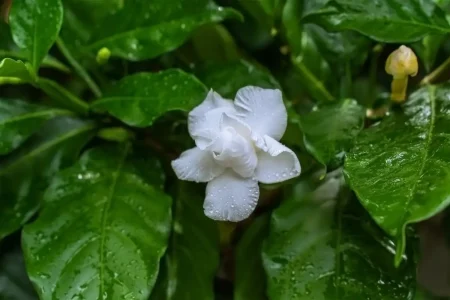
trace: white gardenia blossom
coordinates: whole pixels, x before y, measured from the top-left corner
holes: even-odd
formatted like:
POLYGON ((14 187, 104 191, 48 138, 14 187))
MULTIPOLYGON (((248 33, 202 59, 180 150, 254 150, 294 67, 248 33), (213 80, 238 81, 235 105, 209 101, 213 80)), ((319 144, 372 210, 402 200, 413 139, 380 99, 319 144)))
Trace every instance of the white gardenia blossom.
POLYGON ((189 133, 196 143, 196 147, 183 152, 180 157, 172 162, 172 166, 179 179, 198 182, 208 182, 204 207, 205 214, 212 219, 224 221, 240 221, 248 217, 256 207, 259 196, 259 189, 258 182, 269 184, 283 181, 298 176, 301 170, 299 161, 293 151, 278 142, 285 132, 287 124, 287 114, 280 90, 274 89, 264 89, 252 86, 247 86, 238 91, 234 102, 223 98, 218 94, 211 90, 204 101, 189 113, 188 125, 189 133))

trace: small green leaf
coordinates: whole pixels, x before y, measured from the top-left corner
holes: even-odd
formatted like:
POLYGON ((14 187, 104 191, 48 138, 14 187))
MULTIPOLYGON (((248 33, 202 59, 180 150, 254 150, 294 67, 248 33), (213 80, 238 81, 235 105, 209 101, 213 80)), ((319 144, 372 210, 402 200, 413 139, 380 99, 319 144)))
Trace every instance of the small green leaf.
POLYGON ((91 149, 84 154, 76 165, 59 173, 52 181, 44 196, 43 208, 37 220, 23 229, 22 241, 28 273, 42 300, 83 298, 88 299, 147 299, 157 277, 160 259, 165 251, 170 230, 171 212, 171 198, 162 191, 162 170, 157 162, 144 153, 133 153, 128 144, 116 147, 91 149))
POLYGON ((267 298, 265 293, 266 287, 266 280, 262 262, 261 252, 263 241, 267 234, 269 222, 269 217, 267 214, 261 216, 256 219, 243 235, 236 248, 234 298, 236 300, 263 300, 267 298))
POLYGON ((340 102, 322 106, 314 110, 310 113, 300 117, 300 122, 304 136, 304 142, 307 149, 319 162, 325 165, 331 164, 337 166, 343 162, 343 158, 345 154, 351 147, 355 138, 363 127, 365 113, 363 108, 354 100, 347 99, 340 102))
POLYGON ((35 77, 32 75, 31 67, 30 65, 19 60, 14 60, 10 58, 4 58, 0 63, 0 84, 7 83, 20 83, 33 82, 35 77))
POLYGON ((363 205, 379 225, 388 233, 397 238, 397 253, 396 262, 398 263, 405 248, 405 227, 409 224, 427 219, 444 209, 450 202, 450 137, 448 133, 450 126, 450 101, 448 96, 450 92, 450 86, 437 87, 433 85, 419 90, 410 96, 408 101, 403 107, 403 112, 395 112, 380 123, 360 133, 353 150, 348 154, 345 164, 345 173, 349 182, 363 205))
POLYGON ((209 23, 219 22, 227 18, 238 16, 237 12, 231 9, 218 7, 210 0, 179 0, 168 3, 164 0, 137 0, 124 2, 123 7, 114 14, 106 18, 93 34, 87 49, 96 53, 104 46, 111 51, 112 56, 116 56, 130 60, 137 61, 152 58, 177 48, 187 39, 194 30, 202 25, 209 23))
POLYGON ((402 266, 395 268, 392 263, 394 249, 392 241, 382 234, 370 218, 358 204, 356 199, 348 199, 348 190, 343 186, 343 179, 339 173, 329 174, 321 183, 318 179, 301 181, 292 196, 284 201, 272 214, 270 233, 264 244, 263 251, 263 260, 268 280, 268 295, 271 300, 309 300, 313 299, 334 300, 372 299, 400 300, 410 299, 415 290, 415 267, 414 260, 408 257, 402 266))
POLYGON ((193 76, 180 70, 175 69, 171 69, 157 73, 139 73, 128 76, 119 81, 116 85, 106 92, 104 97, 92 103, 91 108, 97 111, 106 111, 130 126, 143 127, 150 126, 159 117, 168 111, 177 110, 189 111, 204 100, 207 91, 204 85, 193 76))
POLYGON ((381 42, 404 43, 416 41, 428 34, 437 34, 450 32, 450 26, 446 19, 445 14, 439 7, 429 0, 425 1, 417 0, 402 1, 394 0, 362 0, 358 1, 332 0, 327 2, 324 6, 318 9, 311 11, 305 15, 302 22, 315 23, 330 31, 354 30, 368 36, 373 39, 381 42))
POLYGON ((214 278, 218 268, 220 259, 219 255, 220 251, 219 246, 219 234, 217 224, 212 220, 205 216, 202 207, 203 203, 203 199, 197 196, 201 193, 194 190, 194 185, 179 182, 180 186, 174 208, 174 219, 172 233, 168 249, 163 261, 161 275, 150 299, 158 300, 171 299, 191 299, 214 300, 214 278))
POLYGON ((43 192, 49 179, 59 170, 73 163, 76 159, 81 148, 94 136, 95 124, 65 117, 60 117, 49 121, 17 151, 0 161, 0 239, 8 235, 18 229, 31 218, 37 209, 43 192))
POLYGON ((27 52, 28 58, 36 74, 42 61, 53 44, 57 37, 62 24, 63 16, 63 8, 61 0, 22 0, 13 2, 9 16, 12 36, 16 44, 27 52))
POLYGON ((41 125, 46 121, 58 115, 68 115, 72 112, 48 107, 35 105, 21 100, 1 99, 0 102, 0 155, 6 154, 17 148, 20 145, 33 133, 40 129, 41 125))
POLYGON ((240 88, 250 85, 258 86, 264 88, 281 89, 280 85, 272 75, 268 71, 245 60, 241 60, 233 63, 229 62, 224 64, 216 63, 208 63, 198 68, 195 72, 196 74, 208 88, 211 88, 224 97, 233 99, 240 88))

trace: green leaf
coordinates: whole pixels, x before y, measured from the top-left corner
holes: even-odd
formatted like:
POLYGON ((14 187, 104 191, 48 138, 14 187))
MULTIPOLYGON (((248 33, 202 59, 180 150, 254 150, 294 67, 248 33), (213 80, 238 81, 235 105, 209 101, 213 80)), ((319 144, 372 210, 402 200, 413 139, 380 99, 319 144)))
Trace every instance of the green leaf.
POLYGON ((0 262, 0 299, 5 300, 36 300, 38 299, 28 278, 25 268, 23 254, 19 246, 18 246, 6 251, 1 251, 0 262))
POLYGON ((423 1, 419 0, 402 1, 396 0, 363 0, 359 1, 331 0, 319 9, 308 12, 302 22, 315 23, 330 31, 354 30, 368 36, 373 39, 381 42, 402 43, 413 42, 423 37, 428 34, 436 34, 450 32, 450 26, 447 21, 444 12, 430 0, 423 1))
POLYGON ((35 77, 30 69, 30 65, 19 60, 14 60, 9 58, 5 58, 0 63, 0 84, 17 84, 28 83, 42 90, 52 98, 60 106, 84 115, 88 111, 89 107, 88 104, 83 101, 62 86, 56 82, 49 79, 43 78, 35 77))
POLYGON ((269 217, 267 214, 259 217, 255 220, 243 235, 236 248, 234 298, 236 300, 262 300, 267 298, 265 293, 266 287, 265 285, 266 281, 265 275, 262 263, 261 253, 263 241, 267 234, 268 230, 269 217))
POLYGON ((61 0, 24 0, 20 1, 13 1, 9 16, 10 25, 13 39, 18 46, 26 51, 28 58, 35 72, 39 69, 39 66, 56 39, 62 24, 63 16, 63 8, 61 0))
POLYGON ((94 134, 95 124, 66 117, 60 117, 49 121, 17 151, 0 161, 0 207, 0 239, 15 231, 28 221, 37 210, 43 190, 46 186, 49 179, 59 170, 73 163, 76 159, 80 150, 94 134))
POLYGON ((327 89, 326 85, 330 82, 331 76, 331 71, 329 63, 323 57, 310 33, 303 28, 300 23, 301 16, 303 12, 303 5, 301 1, 295 0, 287 0, 282 13, 282 23, 286 38, 291 51, 291 60, 297 74, 299 74, 298 79, 307 92, 315 99, 322 101, 332 101, 334 98, 327 89))
POLYGON ((163 261, 163 266, 164 270, 160 273, 165 276, 160 277, 151 298, 156 300, 173 299, 201 299, 203 300, 214 299, 214 278, 218 268, 220 259, 219 255, 220 251, 219 246, 219 234, 217 224, 212 220, 205 216, 202 208, 203 202, 203 198, 196 196, 202 194, 194 190, 195 186, 181 182, 174 208, 174 219, 172 233, 168 249, 163 261))
POLYGON ((1 99, 0 102, 0 155, 6 154, 17 148, 20 145, 33 133, 38 130, 44 122, 58 115, 66 115, 71 114, 71 112, 49 107, 35 105, 21 100, 1 99))
POLYGON ((177 110, 189 111, 201 102, 206 95, 207 90, 204 85, 193 76, 178 69, 171 69, 156 73, 138 73, 122 78, 116 85, 106 92, 104 97, 92 103, 91 108, 97 111, 106 111, 130 126, 143 127, 149 126, 159 117, 168 111, 177 110))
POLYGON ((196 74, 208 88, 211 88, 224 97, 233 99, 240 88, 250 85, 258 86, 264 88, 281 89, 280 85, 272 75, 268 71, 263 68, 244 60, 240 60, 235 62, 229 62, 224 64, 218 63, 208 63, 201 66, 195 71, 196 74))
POLYGON ((350 149, 357 134, 362 130, 363 126, 365 113, 363 108, 354 100, 347 99, 340 102, 322 106, 313 110, 311 113, 300 117, 300 122, 304 136, 304 142, 307 149, 319 162, 325 165, 331 164, 337 166, 342 163, 345 153, 350 149))
POLYGON ((27 63, 25 63, 19 60, 14 60, 10 58, 4 58, 0 63, 0 84, 7 83, 15 83, 34 82, 34 76, 32 75, 31 66, 27 63))
POLYGON ((91 149, 84 154, 76 165, 59 173, 54 179, 45 193, 43 209, 36 221, 24 228, 22 238, 28 273, 42 300, 83 298, 88 299, 147 299, 156 279, 159 267, 159 261, 165 251, 169 232, 171 217, 171 198, 161 190, 162 180, 162 171, 157 162, 144 153, 133 153, 128 144, 116 147, 91 149))
POLYGON ((409 257, 399 269, 392 265, 393 254, 392 243, 373 223, 365 212, 359 207, 353 207, 358 201, 345 203, 348 198, 346 188, 342 187, 343 179, 339 173, 330 174, 321 183, 318 179, 302 181, 296 188, 296 192, 272 213, 270 232, 263 246, 263 260, 268 280, 268 295, 271 300, 304 300, 317 299, 332 300, 375 299, 397 300, 411 299, 415 289, 415 263, 409 257))
POLYGON ((174 2, 168 2, 164 0, 154 0, 150 2, 146 0, 125 1, 123 7, 116 13, 106 18, 93 34, 87 49, 96 52, 105 46, 111 51, 112 55, 135 61, 153 58, 159 55, 177 48, 189 37, 193 30, 205 24, 219 22, 227 18, 238 16, 237 12, 231 9, 218 7, 210 0, 178 0, 174 2))
POLYGON ((417 55, 423 63, 427 72, 431 70, 434 65, 438 52, 441 46, 448 36, 444 35, 441 35, 430 35, 426 36, 419 42, 415 43, 412 45, 417 55))
POLYGON ((363 205, 375 220, 387 233, 397 238, 397 251, 396 262, 398 263, 405 248, 405 227, 409 224, 427 219, 444 209, 450 202, 450 155, 450 137, 448 133, 450 126, 450 101, 448 95, 450 91, 450 86, 437 87, 433 85, 420 89, 410 96, 408 101, 403 107, 403 112, 396 112, 385 119, 381 123, 362 132, 357 139, 353 150, 348 154, 345 165, 345 172, 348 181, 363 205))

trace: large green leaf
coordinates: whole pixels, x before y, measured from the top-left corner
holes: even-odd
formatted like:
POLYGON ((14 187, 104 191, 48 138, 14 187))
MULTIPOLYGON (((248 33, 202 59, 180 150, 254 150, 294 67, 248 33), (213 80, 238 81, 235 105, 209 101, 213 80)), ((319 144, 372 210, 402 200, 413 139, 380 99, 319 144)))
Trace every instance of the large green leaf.
POLYGON ((85 153, 76 165, 59 173, 52 181, 44 196, 43 208, 37 220, 24 228, 22 239, 28 273, 42 300, 54 299, 147 299, 157 277, 160 259, 164 253, 170 229, 171 213, 171 198, 161 190, 162 180, 162 171, 157 162, 144 153, 132 152, 128 144, 116 147, 92 149, 85 153))
POLYGON ((328 175, 324 181, 320 182, 316 179, 311 182, 303 181, 295 188, 296 192, 276 209, 272 215, 270 231, 263 248, 263 260, 268 279, 268 295, 271 300, 309 300, 313 299, 334 300, 372 299, 399 300, 412 299, 415 288, 415 265, 413 259, 408 258, 400 268, 395 268, 392 263, 394 253, 393 244, 376 226, 370 218, 358 204, 356 200, 348 202, 347 190, 342 186, 343 180, 339 173, 328 175))
POLYGON ((300 122, 304 136, 304 142, 307 149, 319 162, 325 165, 331 164, 335 166, 339 165, 343 160, 344 155, 351 147, 356 136, 363 127, 364 118, 365 114, 364 109, 354 100, 348 99, 335 103, 321 106, 310 113, 300 117, 300 122))
POLYGON ((36 132, 45 121, 59 115, 67 115, 72 113, 69 111, 31 104, 25 101, 8 99, 1 99, 0 102, 0 155, 6 154, 15 149, 27 139, 32 133, 36 132))
POLYGON ((407 1, 399 0, 362 0, 358 1, 332 0, 327 2, 324 6, 318 9, 311 11, 303 18, 303 22, 311 22, 322 26, 331 31, 342 30, 354 30, 366 35, 378 41, 385 42, 405 43, 415 41, 428 34, 432 33, 436 34, 450 32, 450 26, 447 21, 444 12, 430 0, 411 0, 407 1))
POLYGON ((397 262, 404 251, 405 245, 405 228, 408 224, 417 222, 428 218, 445 208, 450 202, 450 136, 448 132, 450 125, 450 86, 441 87, 429 86, 419 90, 410 96, 408 101, 403 107, 403 112, 395 112, 376 126, 362 132, 356 141, 354 149, 348 154, 345 165, 345 171, 348 181, 357 194, 361 202, 379 225, 387 232, 398 239, 397 256, 397 262))
POLYGON ((12 35, 15 42, 18 46, 26 51, 29 60, 35 72, 38 70, 40 64, 55 41, 57 37, 62 24, 63 16, 63 9, 61 0, 22 0, 13 2, 9 16, 12 35))
POLYGON ((262 244, 268 230, 269 216, 265 214, 256 219, 243 235, 236 248, 235 269, 234 300, 263 300, 267 298, 265 294, 266 286, 266 280, 261 257, 262 244))
POLYGON ((189 111, 201 102, 206 95, 207 90, 204 85, 193 76, 175 68, 157 73, 139 73, 128 76, 119 81, 116 85, 106 92, 104 97, 92 103, 91 108, 97 111, 106 111, 130 126, 145 127, 150 126, 154 120, 169 111, 176 110, 180 110, 189 111))
POLYGON ((135 61, 152 58, 169 51, 173 50, 178 47, 189 37, 193 30, 204 24, 221 21, 226 18, 238 15, 231 9, 218 7, 210 0, 178 0, 174 1, 156 0, 149 1, 145 0, 125 1, 123 7, 114 14, 105 18, 93 34, 86 49, 96 52, 103 47, 107 47, 111 51, 112 55, 135 61))
POLYGON ((65 117, 60 117, 49 121, 33 136, 14 153, 0 161, 0 239, 20 228, 37 210, 43 191, 47 185, 48 180, 59 170, 73 163, 76 159, 80 150, 94 134, 95 124, 65 117))
POLYGON ((250 85, 258 86, 264 88, 276 88, 281 89, 280 85, 268 71, 245 60, 238 60, 240 61, 225 63, 207 63, 199 67, 195 72, 196 74, 208 88, 211 88, 224 97, 233 99, 240 88, 250 85))
POLYGON ((181 183, 174 206, 174 218, 172 234, 167 252, 164 258, 163 270, 153 293, 150 299, 161 300, 168 299, 198 300, 196 299, 209 300, 214 300, 214 290, 213 281, 219 265, 219 234, 217 224, 212 220, 205 216, 202 208, 203 198, 196 196, 202 194, 189 184, 181 183))

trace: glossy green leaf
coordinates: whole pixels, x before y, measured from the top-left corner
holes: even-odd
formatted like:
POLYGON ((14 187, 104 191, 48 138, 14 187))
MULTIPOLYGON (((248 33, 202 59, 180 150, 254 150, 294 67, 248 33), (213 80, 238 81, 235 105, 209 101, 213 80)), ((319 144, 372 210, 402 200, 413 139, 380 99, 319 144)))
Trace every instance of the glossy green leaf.
POLYGON ((154 0, 150 2, 145 0, 124 1, 123 7, 114 14, 105 18, 93 34, 89 44, 85 49, 96 52, 105 46, 111 51, 112 55, 135 61, 152 58, 177 48, 189 37, 193 30, 204 24, 216 22, 238 15, 233 9, 217 7, 211 0, 179 0, 173 3, 162 0, 154 0))
POLYGON ((1 251, 0 260, 0 299, 5 300, 37 300, 38 298, 34 291, 26 273, 23 255, 19 245, 16 247, 9 247, 12 248, 5 251, 1 251))
POLYGON ((307 149, 319 162, 325 165, 331 164, 336 166, 343 162, 344 155, 351 147, 355 138, 363 127, 365 111, 355 100, 347 99, 340 102, 322 106, 313 110, 311 113, 300 117, 300 122, 304 136, 304 142, 307 149))
POLYGON ((358 196, 361 202, 379 225, 388 233, 397 238, 397 264, 405 248, 405 228, 408 224, 417 222, 427 219, 444 209, 450 202, 450 137, 448 131, 450 127, 450 101, 448 96, 450 92, 450 86, 437 87, 433 86, 422 88, 410 96, 407 103, 403 107, 403 112, 396 112, 391 115, 375 126, 363 131, 357 139, 353 150, 348 154, 345 165, 345 172, 349 183, 358 196))
POLYGON ((280 85, 272 75, 268 71, 261 67, 244 60, 240 60, 233 63, 230 62, 225 64, 217 63, 207 63, 195 70, 196 74, 208 88, 211 88, 224 97, 234 99, 237 91, 241 88, 250 85, 258 86, 264 88, 276 88, 281 89, 280 85))
POLYGON ((189 111, 204 100, 207 91, 204 85, 193 76, 177 69, 171 69, 156 73, 139 73, 128 76, 119 81, 116 85, 106 92, 104 97, 94 102, 91 106, 94 111, 106 111, 130 126, 143 127, 149 126, 159 117, 168 111, 177 110, 189 111))
POLYGON ((0 99, 0 155, 6 154, 17 148, 20 145, 33 133, 38 130, 44 122, 58 115, 65 115, 72 114, 68 111, 42 106, 35 105, 25 101, 8 99, 0 99))
POLYGON ((75 298, 96 299, 147 299, 158 274, 159 261, 165 251, 170 230, 171 212, 171 198, 162 191, 162 171, 157 162, 144 153, 132 151, 128 144, 115 147, 94 148, 84 153, 77 164, 59 173, 54 179, 45 193, 43 209, 35 222, 25 227, 22 236, 22 241, 29 276, 36 287, 41 299, 71 299, 75 298))
POLYGON ((445 14, 441 9, 430 0, 423 1, 419 0, 402 1, 400 0, 363 0, 359 1, 331 0, 322 7, 310 12, 303 18, 303 22, 315 23, 330 31, 355 30, 376 40, 382 42, 405 43, 415 41, 428 34, 432 33, 436 34, 450 32, 450 26, 446 19, 445 14))
POLYGON ((169 299, 214 300, 214 278, 219 265, 219 234, 216 222, 206 217, 203 211, 203 199, 197 195, 201 194, 192 184, 180 183, 178 194, 176 198, 173 212, 174 218, 172 234, 167 252, 163 260, 161 276, 150 299, 159 300, 169 299))
POLYGON ((0 63, 0 84, 7 83, 14 83, 33 82, 35 77, 32 75, 31 67, 30 65, 19 60, 15 60, 10 58, 4 58, 0 63))
POLYGON ((63 8, 61 0, 23 0, 21 1, 13 1, 9 16, 10 25, 13 39, 18 46, 26 51, 28 59, 36 73, 40 64, 55 41, 57 37, 62 24, 63 16, 63 8))
POLYGON ((244 234, 236 247, 234 291, 234 300, 263 300, 267 298, 265 293, 266 287, 266 280, 262 262, 261 252, 263 241, 268 232, 269 217, 267 214, 259 217, 254 221, 244 234))
POLYGON ((65 117, 60 117, 49 121, 33 136, 14 153, 0 161, 0 239, 18 229, 31 218, 37 209, 48 180, 59 170, 73 163, 76 159, 80 150, 94 134, 95 124, 65 117))
POLYGON ((393 243, 376 226, 367 214, 359 207, 353 207, 358 202, 348 202, 346 188, 342 186, 343 180, 339 173, 329 174, 321 183, 317 178, 311 181, 305 180, 295 187, 296 191, 275 210, 272 215, 269 235, 264 244, 263 251, 263 260, 268 280, 268 295, 271 300, 309 300, 313 299, 336 300, 372 299, 399 300, 412 299, 415 289, 415 263, 410 257, 398 268, 393 267, 393 243))
MULTIPOLYGON (((10 27, 5 23, 0 23, 0 35, 2 40, 0 43, 0 59, 7 58, 12 58, 18 60, 27 61, 28 57, 26 53, 18 48, 15 44, 11 36, 10 27)), ((54 57, 47 55, 42 62, 42 67, 52 68, 69 74, 70 70, 66 66, 54 57)))

